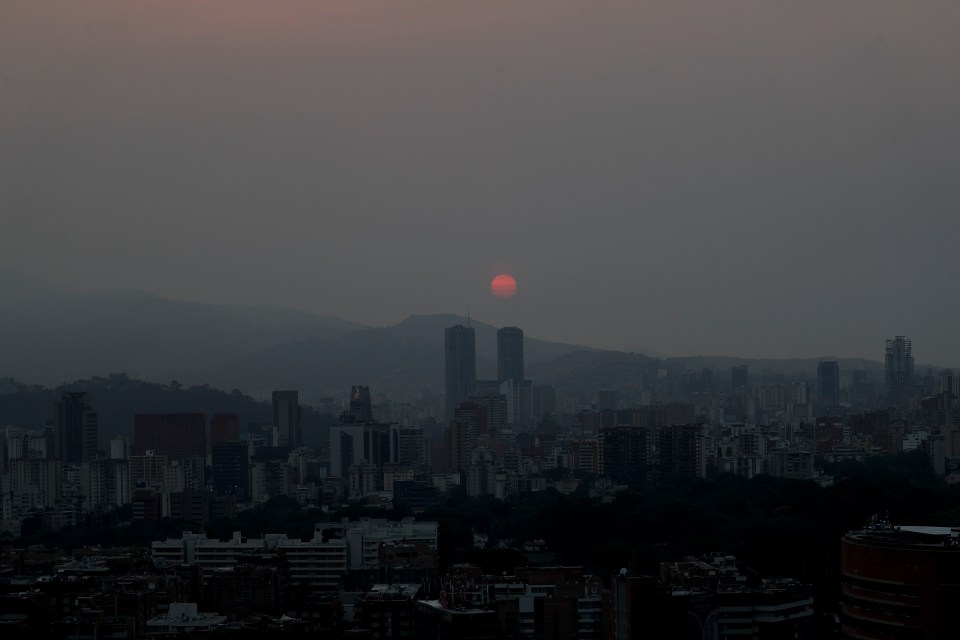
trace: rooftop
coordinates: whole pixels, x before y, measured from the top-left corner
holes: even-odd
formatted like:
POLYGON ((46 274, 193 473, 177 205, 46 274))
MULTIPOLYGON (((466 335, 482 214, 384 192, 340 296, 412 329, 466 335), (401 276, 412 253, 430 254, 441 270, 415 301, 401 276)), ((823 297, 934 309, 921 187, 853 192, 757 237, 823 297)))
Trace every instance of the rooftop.
POLYGON ((879 522, 867 526, 862 529, 849 531, 847 537, 855 539, 880 543, 906 545, 937 547, 946 547, 960 551, 960 527, 952 527, 917 525, 893 525, 886 522, 879 522))

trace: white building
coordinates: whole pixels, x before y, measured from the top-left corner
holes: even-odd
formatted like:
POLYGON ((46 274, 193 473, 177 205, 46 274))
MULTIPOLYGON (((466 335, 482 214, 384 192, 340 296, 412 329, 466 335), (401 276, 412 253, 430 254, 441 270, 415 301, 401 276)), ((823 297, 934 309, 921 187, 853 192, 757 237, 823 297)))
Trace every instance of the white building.
POLYGON ((171 603, 167 614, 147 621, 146 625, 148 634, 174 633, 180 635, 189 635, 198 630, 207 629, 217 626, 226 622, 228 617, 218 615, 214 613, 199 612, 196 603, 171 603))
POLYGON ((261 538, 244 538, 240 532, 235 532, 230 540, 224 541, 209 539, 203 534, 184 532, 181 538, 154 542, 151 547, 154 559, 175 564, 197 564, 201 569, 210 570, 232 567, 243 562, 245 556, 266 552, 281 553, 287 558, 291 581, 307 584, 316 588, 337 588, 343 573, 352 568, 378 566, 380 545, 384 542, 393 541, 420 542, 433 549, 437 548, 437 522, 415 522, 411 517, 399 522, 367 519, 316 524, 314 536, 311 540, 290 539, 284 534, 268 534, 261 538))

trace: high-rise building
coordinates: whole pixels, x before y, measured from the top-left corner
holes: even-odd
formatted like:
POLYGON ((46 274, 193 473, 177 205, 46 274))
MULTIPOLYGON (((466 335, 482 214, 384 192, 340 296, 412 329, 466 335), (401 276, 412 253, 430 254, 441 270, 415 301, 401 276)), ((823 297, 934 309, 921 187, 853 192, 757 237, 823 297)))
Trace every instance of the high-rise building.
POLYGON ((531 398, 532 400, 532 381, 526 380, 519 383, 513 379, 502 382, 500 386, 500 394, 506 401, 507 420, 509 424, 516 426, 529 426, 533 420, 531 398))
POLYGON ((887 401, 888 405, 903 410, 909 410, 913 392, 914 360, 912 354, 912 345, 911 340, 902 336, 896 336, 895 339, 886 339, 885 369, 887 401))
POLYGON ((397 461, 401 466, 415 467, 419 468, 427 464, 428 460, 428 452, 426 439, 424 438, 423 429, 419 427, 400 427, 398 435, 398 444, 397 461))
POLYGON ((615 411, 619 410, 619 394, 617 390, 613 389, 607 389, 597 391, 597 410, 602 411, 606 410, 615 411))
POLYGON ((623 425, 600 428, 597 441, 598 464, 603 475, 618 483, 625 484, 634 489, 643 486, 650 475, 649 462, 649 431, 646 427, 623 425))
POLYGON ((749 387, 749 371, 747 365, 741 365, 737 366, 731 367, 731 391, 735 393, 738 389, 749 387))
POLYGON ((693 479, 706 477, 705 459, 703 447, 703 437, 704 429, 702 424, 675 424, 668 426, 664 426, 657 430, 657 450, 660 475, 665 478, 675 477, 693 479))
POLYGON ((940 374, 939 379, 938 392, 942 394, 948 394, 960 397, 960 377, 950 369, 945 369, 940 374))
POLYGON ((210 427, 210 438, 211 446, 219 442, 234 442, 240 440, 240 419, 238 414, 234 413, 217 413, 211 418, 210 427))
POLYGON ((521 382, 524 380, 524 354, 523 331, 517 327, 505 327, 498 330, 497 335, 498 379, 500 383, 510 380, 521 382))
POLYGON ((523 331, 517 327, 505 327, 498 330, 497 335, 498 380, 501 385, 501 393, 507 392, 512 395, 507 398, 509 423, 520 424, 523 413, 524 401, 523 393, 524 387, 524 352, 523 331))
POLYGON ((129 440, 127 437, 119 436, 118 437, 112 438, 110 442, 110 459, 128 459, 131 453, 129 440))
POLYGON ((297 390, 278 390, 272 392, 273 417, 274 425, 278 431, 278 446, 296 448, 301 445, 301 415, 297 390))
POLYGON ((370 397, 370 391, 368 386, 362 386, 356 385, 351 387, 351 392, 349 408, 349 414, 354 422, 364 423, 373 421, 372 403, 370 397))
POLYGON ((475 336, 474 328, 458 325, 445 329, 445 401, 446 421, 448 422, 453 418, 454 410, 476 390, 475 336))
POLYGON ((249 494, 249 482, 250 450, 247 442, 236 441, 234 442, 214 442, 212 446, 212 472, 214 489, 218 495, 233 495, 239 500, 245 500, 249 494))
POLYGON ((508 422, 507 398, 499 393, 499 384, 496 393, 492 393, 472 395, 468 400, 472 403, 481 405, 484 409, 486 418, 479 425, 478 437, 496 437, 508 422))
POLYGON ((97 456, 98 432, 98 423, 97 414, 92 410, 87 392, 69 392, 63 394, 55 407, 57 419, 54 441, 54 457, 67 464, 79 465, 84 462, 95 460, 97 456))
POLYGON ((85 503, 84 508, 88 511, 104 510, 108 511, 124 505, 130 503, 131 499, 130 471, 128 461, 124 459, 115 459, 111 458, 86 462, 81 465, 81 485, 85 503))
POLYGON ((206 459, 206 421, 204 413, 165 413, 163 414, 136 414, 134 420, 134 453, 139 456, 147 455, 147 451, 152 451, 154 456, 164 456, 171 460, 190 458, 206 459))
POLYGON ((471 401, 467 401, 460 404, 455 411, 455 416, 446 435, 447 461, 449 470, 466 470, 470 463, 471 452, 476 447, 478 435, 488 431, 486 410, 482 404, 471 401))
POLYGON ((839 367, 837 361, 822 361, 818 363, 817 377, 818 404, 821 411, 839 406, 840 402, 839 367))
POLYGON ((377 423, 370 421, 361 423, 355 422, 346 422, 330 427, 329 443, 330 457, 330 475, 344 479, 350 467, 354 465, 373 464, 379 469, 383 464, 397 461, 399 445, 399 428, 395 425, 377 423))

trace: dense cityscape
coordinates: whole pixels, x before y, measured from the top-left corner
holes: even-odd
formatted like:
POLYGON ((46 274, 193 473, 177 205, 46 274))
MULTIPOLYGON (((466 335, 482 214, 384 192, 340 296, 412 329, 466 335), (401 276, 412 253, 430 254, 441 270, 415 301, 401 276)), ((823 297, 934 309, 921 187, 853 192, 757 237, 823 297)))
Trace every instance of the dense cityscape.
POLYGON ((298 638, 352 640, 957 640, 960 587, 960 336, 951 323, 960 310, 948 279, 959 271, 960 5, 956 0, 585 2, 581 0, 99 0, 92 2, 0 0, 0 639, 133 640, 298 638))
MULTIPOLYGON (((324 637, 549 638, 682 638, 945 637, 958 562, 960 498, 951 486, 960 476, 960 379, 951 369, 916 371, 909 337, 887 339, 882 368, 842 371, 837 361, 818 361, 815 371, 788 376, 736 365, 725 371, 666 368, 655 359, 638 381, 592 390, 541 384, 526 377, 523 330, 505 326, 496 332, 497 378, 477 379, 475 328, 459 324, 444 329, 443 392, 401 403, 360 383, 345 396, 324 396, 308 405, 296 389, 272 390, 269 421, 249 420, 229 410, 241 394, 145 383, 120 374, 78 382, 61 390, 49 414, 32 417, 45 428, 5 424, 2 443, 2 621, 7 628, 40 637, 128 638, 173 636, 250 637, 260 634, 324 637), (212 393, 215 410, 142 413, 134 406, 132 437, 104 432, 96 403, 132 386, 175 398, 212 393)), ((27 392, 8 378, 2 398, 9 400, 27 392)))

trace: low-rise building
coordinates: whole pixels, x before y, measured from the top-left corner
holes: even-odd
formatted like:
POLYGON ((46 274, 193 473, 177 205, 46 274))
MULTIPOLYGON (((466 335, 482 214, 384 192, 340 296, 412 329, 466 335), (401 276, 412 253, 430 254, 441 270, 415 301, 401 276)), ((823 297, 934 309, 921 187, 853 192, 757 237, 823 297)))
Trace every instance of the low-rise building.
POLYGON ((152 634, 166 634, 189 635, 196 631, 210 629, 227 622, 227 616, 221 616, 215 613, 199 612, 196 603, 171 603, 169 610, 166 614, 147 621, 147 633, 152 634))

